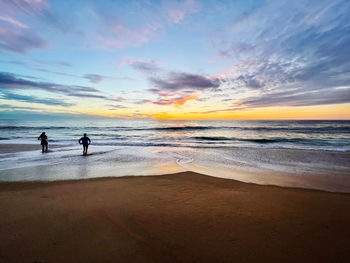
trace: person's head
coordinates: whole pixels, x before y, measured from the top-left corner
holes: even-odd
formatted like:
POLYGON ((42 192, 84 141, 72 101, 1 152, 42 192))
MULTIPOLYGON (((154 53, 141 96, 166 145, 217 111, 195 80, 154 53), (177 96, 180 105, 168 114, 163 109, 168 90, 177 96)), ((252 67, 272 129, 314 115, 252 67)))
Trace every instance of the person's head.
POLYGON ((88 134, 84 133, 84 137, 88 136, 86 135, 88 134))
POLYGON ((42 135, 45 135, 45 132, 42 132, 42 135))

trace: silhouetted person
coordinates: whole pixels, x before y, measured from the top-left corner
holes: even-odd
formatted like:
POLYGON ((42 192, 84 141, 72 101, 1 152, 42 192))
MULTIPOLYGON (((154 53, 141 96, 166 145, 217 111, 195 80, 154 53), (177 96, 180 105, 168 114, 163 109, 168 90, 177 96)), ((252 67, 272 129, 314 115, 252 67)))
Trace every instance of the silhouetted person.
POLYGON ((42 133, 38 138, 38 140, 41 140, 42 152, 47 152, 48 150, 48 139, 45 133, 46 132, 42 132, 42 133))
POLYGON ((88 146, 91 142, 91 141, 85 132, 84 135, 82 138, 80 138, 78 142, 83 145, 83 155, 87 155, 88 146))

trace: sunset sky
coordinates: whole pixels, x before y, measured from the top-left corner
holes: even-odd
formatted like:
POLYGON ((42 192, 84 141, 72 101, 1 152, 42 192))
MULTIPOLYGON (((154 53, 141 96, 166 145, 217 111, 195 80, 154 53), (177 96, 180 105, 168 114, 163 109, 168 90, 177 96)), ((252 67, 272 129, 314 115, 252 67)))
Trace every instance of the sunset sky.
POLYGON ((0 0, 0 116, 25 116, 30 113, 61 114, 84 114, 126 118, 191 119, 350 119, 350 0, 289 1, 275 0, 213 1, 186 0, 182 1, 101 1, 77 0, 73 1, 49 0, 0 0))

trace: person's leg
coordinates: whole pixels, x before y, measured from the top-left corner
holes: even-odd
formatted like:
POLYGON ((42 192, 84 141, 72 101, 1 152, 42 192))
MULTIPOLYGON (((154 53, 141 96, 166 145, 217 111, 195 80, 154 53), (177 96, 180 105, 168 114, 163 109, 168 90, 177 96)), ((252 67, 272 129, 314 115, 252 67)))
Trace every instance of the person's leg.
POLYGON ((42 148, 42 152, 44 152, 44 144, 41 144, 42 148))
POLYGON ((87 153, 87 146, 85 145, 83 145, 83 155, 86 155, 87 153))
POLYGON ((87 156, 88 146, 88 145, 86 145, 86 147, 85 152, 87 156))
POLYGON ((45 150, 47 153, 48 149, 48 143, 46 143, 45 146, 45 150))

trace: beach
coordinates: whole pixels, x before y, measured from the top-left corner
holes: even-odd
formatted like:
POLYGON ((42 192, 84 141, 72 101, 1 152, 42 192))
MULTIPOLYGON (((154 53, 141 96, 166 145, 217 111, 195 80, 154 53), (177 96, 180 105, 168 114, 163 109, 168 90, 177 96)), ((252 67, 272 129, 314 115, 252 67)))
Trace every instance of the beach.
POLYGON ((349 121, 287 121, 252 122, 226 121, 197 122, 111 121, 104 120, 79 126, 72 121, 54 122, 48 127, 41 122, 23 122, 0 125, 0 205, 2 213, 0 220, 0 262, 207 262, 348 262, 350 258, 349 246, 350 240, 350 166, 349 121), (92 141, 87 156, 82 156, 82 148, 77 142, 83 131, 87 131, 92 141), (36 137, 43 131, 47 131, 50 151, 42 153, 36 137))
POLYGON ((157 0, 135 1, 108 0, 70 1, 47 0, 0 0, 0 263, 283 263, 350 263, 350 0, 244 1, 157 0))
MULTIPOLYGON (((14 153, 28 151, 36 151, 41 149, 41 145, 35 144, 0 144, 0 154, 10 153, 14 153)), ((61 145, 55 145, 49 144, 49 149, 53 148, 54 149, 61 147, 63 146, 61 145)))
POLYGON ((190 172, 157 176, 128 177, 49 182, 0 182, 0 205, 2 212, 0 219, 0 262, 349 262, 350 256, 348 246, 350 239, 350 195, 311 190, 265 186, 243 183, 237 181, 206 176, 190 172))

